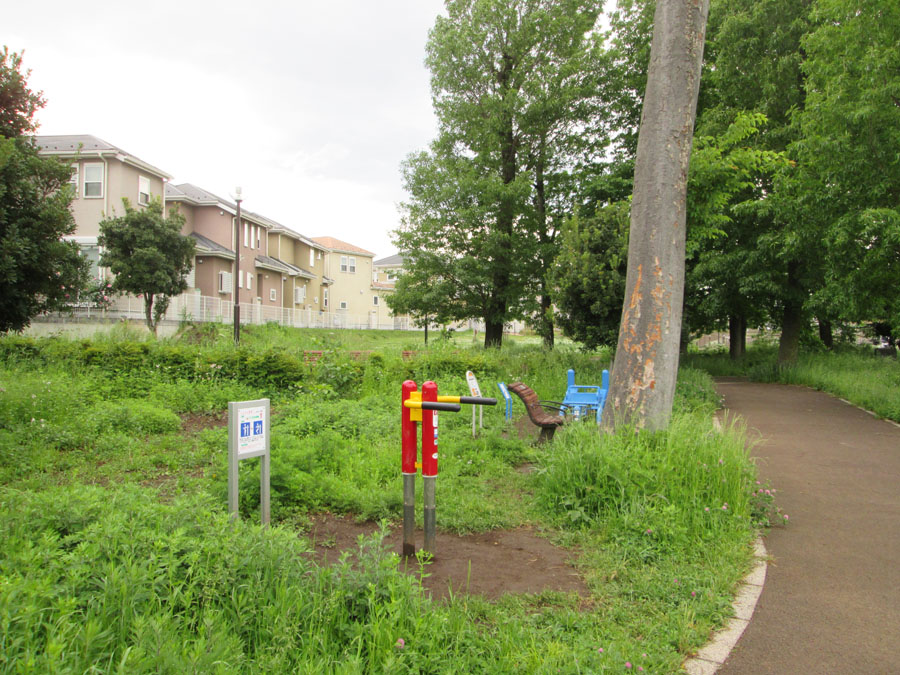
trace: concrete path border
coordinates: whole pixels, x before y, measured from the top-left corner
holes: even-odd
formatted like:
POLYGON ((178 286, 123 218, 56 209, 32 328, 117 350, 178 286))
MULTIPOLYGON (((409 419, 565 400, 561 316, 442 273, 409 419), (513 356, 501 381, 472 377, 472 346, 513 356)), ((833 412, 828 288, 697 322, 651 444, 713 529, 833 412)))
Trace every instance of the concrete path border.
POLYGON ((723 665, 748 625, 764 586, 766 576, 768 555, 762 538, 758 538, 755 545, 756 564, 751 572, 745 577, 732 605, 734 617, 728 621, 725 627, 716 632, 709 643, 698 651, 696 655, 683 663, 683 670, 690 675, 712 675, 723 665))

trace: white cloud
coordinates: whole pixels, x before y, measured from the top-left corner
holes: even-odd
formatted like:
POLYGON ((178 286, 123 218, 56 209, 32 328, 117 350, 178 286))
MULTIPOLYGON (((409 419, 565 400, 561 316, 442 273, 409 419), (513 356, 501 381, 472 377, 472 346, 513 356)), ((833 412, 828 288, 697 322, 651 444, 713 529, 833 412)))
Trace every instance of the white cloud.
POLYGON ((331 235, 385 256, 394 252, 388 233, 400 223, 395 204, 403 199, 398 163, 410 152, 424 147, 435 134, 427 72, 423 64, 428 31, 444 4, 439 0, 339 0, 289 3, 264 0, 252 4, 220 2, 164 2, 148 7, 102 0, 87 6, 55 1, 30 6, 20 2, 5 8, 0 41, 15 51, 25 50, 25 67, 32 69, 31 87, 43 90, 49 104, 38 116, 43 134, 93 134, 173 174, 175 182, 191 182, 225 197, 241 184, 246 207, 311 236, 331 235))

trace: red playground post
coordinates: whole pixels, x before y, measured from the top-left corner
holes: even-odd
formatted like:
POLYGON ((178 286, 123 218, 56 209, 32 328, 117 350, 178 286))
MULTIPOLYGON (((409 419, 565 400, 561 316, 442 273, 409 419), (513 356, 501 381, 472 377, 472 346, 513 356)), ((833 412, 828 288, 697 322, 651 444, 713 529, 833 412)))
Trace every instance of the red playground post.
POLYGON ((418 469, 422 469, 424 485, 424 550, 434 553, 436 526, 435 482, 438 472, 438 411, 459 412, 461 403, 484 405, 496 405, 496 399, 473 397, 439 397, 437 384, 432 381, 425 382, 420 393, 415 382, 408 380, 402 384, 401 405, 401 470, 403 478, 403 556, 415 555, 414 531, 415 525, 415 479, 418 469), (416 433, 416 424, 421 422, 422 442, 421 463, 416 461, 418 451, 416 433))

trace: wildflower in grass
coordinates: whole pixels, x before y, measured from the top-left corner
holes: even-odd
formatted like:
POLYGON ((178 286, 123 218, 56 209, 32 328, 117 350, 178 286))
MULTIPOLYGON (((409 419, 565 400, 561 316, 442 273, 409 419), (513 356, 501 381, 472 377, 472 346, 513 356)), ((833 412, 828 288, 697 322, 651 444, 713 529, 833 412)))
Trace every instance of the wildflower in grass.
POLYGON ((691 591, 691 597, 696 597, 696 591, 691 591))
POLYGON ((789 520, 789 517, 786 513, 785 515, 784 513, 783 518, 785 521, 789 520))
POLYGON ((674 582, 677 586, 680 583, 678 579, 679 578, 674 578, 674 582))
POLYGON ((652 528, 648 528, 646 531, 646 534, 652 534, 652 528))
POLYGON ((704 511, 708 513, 710 510, 710 508, 709 507, 705 507, 704 511))
POLYGON ((722 508, 723 511, 727 511, 728 509, 728 504, 727 502, 723 504, 721 508, 722 508))
POLYGON ((604 653, 604 649, 602 647, 598 647, 598 651, 597 649, 598 654, 602 655, 604 653))
POLYGON ((405 640, 402 638, 398 638, 395 644, 395 647, 401 650, 405 648, 405 640))
POLYGON ((625 668, 627 669, 631 669, 632 667, 632 666, 631 662, 626 661, 625 664, 625 668))

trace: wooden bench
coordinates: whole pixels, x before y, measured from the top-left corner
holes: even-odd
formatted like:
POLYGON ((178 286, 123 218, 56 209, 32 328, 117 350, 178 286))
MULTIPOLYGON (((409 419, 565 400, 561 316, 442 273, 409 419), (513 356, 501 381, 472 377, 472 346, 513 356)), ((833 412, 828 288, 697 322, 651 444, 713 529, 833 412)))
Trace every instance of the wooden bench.
POLYGON ((515 394, 521 399, 525 406, 531 422, 541 429, 538 443, 548 442, 552 439, 556 429, 565 423, 566 418, 560 415, 560 406, 547 402, 540 401, 534 391, 529 387, 520 382, 515 382, 507 386, 508 391, 515 394), (554 410, 553 415, 547 410, 554 410))

